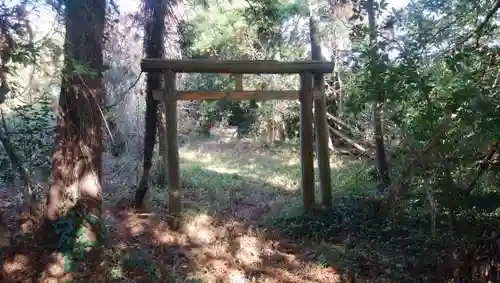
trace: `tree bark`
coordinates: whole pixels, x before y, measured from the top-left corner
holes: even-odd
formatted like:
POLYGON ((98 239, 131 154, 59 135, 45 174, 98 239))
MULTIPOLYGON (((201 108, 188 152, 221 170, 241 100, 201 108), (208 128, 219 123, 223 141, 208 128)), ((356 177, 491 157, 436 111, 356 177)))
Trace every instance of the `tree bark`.
MULTIPOLYGON (((102 134, 103 116, 100 108, 103 97, 102 73, 103 61, 103 40, 106 0, 65 0, 65 23, 66 31, 64 47, 65 57, 65 67, 62 78, 59 105, 56 110, 57 119, 55 149, 53 157, 52 180, 47 200, 46 220, 50 223, 56 221, 61 217, 67 216, 70 211, 77 210, 82 217, 100 217, 101 210, 102 178, 101 174, 103 145, 102 144, 102 134)), ((86 232, 87 239, 91 241, 98 240, 99 232, 99 222, 86 221, 84 225, 88 228, 86 232)))
MULTIPOLYGON (((332 82, 334 90, 332 94, 330 94, 327 98, 327 113, 333 114, 335 116, 339 115, 338 114, 338 103, 337 88, 339 85, 337 81, 337 71, 334 70, 332 77, 332 82)), ((336 147, 339 146, 338 141, 335 136, 330 130, 329 134, 330 140, 331 145, 332 143, 332 147, 336 147)), ((337 126, 334 120, 330 119, 328 119, 328 124, 330 128, 336 129, 338 127, 337 126)), ((336 63, 335 61, 334 64, 336 63)))
MULTIPOLYGON (((322 193, 322 204, 325 206, 331 206, 332 202, 331 172, 329 162, 329 151, 328 147, 329 135, 329 130, 327 118, 327 110, 325 92, 324 74, 315 73, 314 75, 313 84, 315 89, 320 91, 323 95, 320 97, 314 99, 314 110, 315 119, 314 124, 316 136, 316 152, 318 164, 318 170, 320 189, 322 193)), ((319 21, 312 8, 310 7, 309 29, 310 31, 311 57, 312 60, 321 60, 322 58, 321 40, 319 32, 319 21)))
MULTIPOLYGON (((161 88, 161 73, 157 72, 148 72, 146 82, 146 104, 145 127, 144 145, 143 172, 139 185, 136 191, 134 204, 136 208, 141 208, 149 186, 150 172, 152 164, 154 148, 156 140, 158 116, 157 114, 158 106, 158 101, 153 99, 153 91, 161 88)), ((162 0, 145 0, 144 4, 146 17, 144 44, 145 52, 147 58, 162 58, 164 54, 165 17, 166 15, 166 3, 162 0)))
MULTIPOLYGON (((390 178, 387 160, 385 152, 384 139, 382 124, 381 113, 384 102, 383 90, 377 89, 376 92, 376 98, 373 107, 373 119, 374 133, 375 155, 376 165, 379 177, 386 186, 390 183, 390 178)), ((373 62, 377 61, 377 30, 375 14, 375 5, 374 0, 367 0, 366 4, 366 8, 368 15, 369 28, 370 32, 369 38, 370 36, 371 59, 373 62)), ((378 81, 379 74, 372 70, 372 82, 378 81)))

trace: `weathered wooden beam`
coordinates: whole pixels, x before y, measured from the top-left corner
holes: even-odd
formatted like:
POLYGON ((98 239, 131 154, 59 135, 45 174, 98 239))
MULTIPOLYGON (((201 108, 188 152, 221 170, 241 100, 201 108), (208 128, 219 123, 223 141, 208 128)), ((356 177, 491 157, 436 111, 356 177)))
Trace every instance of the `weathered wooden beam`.
MULTIPOLYGON (((253 99, 258 100, 290 100, 299 99, 299 91, 293 90, 269 91, 235 91, 229 90, 227 91, 177 91, 175 95, 177 100, 249 100, 253 99)), ((162 100, 164 95, 162 90, 157 90, 152 93, 155 100, 162 100)), ((320 97, 323 95, 321 91, 314 91, 313 94, 314 98, 320 97)))
POLYGON ((165 74, 165 84, 166 88, 164 93, 163 102, 164 108, 166 112, 166 139, 167 149, 166 153, 163 157, 163 162, 167 164, 168 178, 169 211, 171 217, 170 224, 173 230, 179 228, 179 219, 181 211, 181 191, 180 166, 179 155, 178 132, 177 101, 175 97, 176 91, 175 81, 176 75, 173 71, 167 71, 165 74))
POLYGON ((367 153, 369 150, 365 148, 361 145, 355 141, 351 139, 338 130, 333 128, 334 127, 329 126, 331 131, 337 136, 344 140, 344 141, 348 143, 354 147, 359 150, 363 153, 367 153))
POLYGON ((303 203, 304 209, 306 213, 311 211, 313 209, 315 202, 314 164, 313 147, 313 99, 312 95, 313 89, 312 73, 304 73, 300 75, 300 138, 301 168, 301 179, 303 203))
POLYGON ((236 74, 234 75, 235 79, 235 91, 243 91, 243 74, 236 74))
POLYGON ((172 60, 145 58, 141 62, 141 70, 145 72, 149 72, 170 70, 174 72, 183 73, 230 73, 253 74, 296 74, 304 72, 325 73, 329 73, 333 71, 333 63, 321 61, 289 61, 255 60, 222 60, 200 59, 172 60))
MULTIPOLYGON (((329 130, 327 121, 326 98, 324 95, 320 95, 314 98, 314 109, 316 137, 316 148, 320 191, 322 195, 322 204, 325 206, 332 206, 332 192, 331 175, 328 143, 329 145, 329 130)), ((316 91, 324 92, 325 88, 323 74, 314 74, 314 87, 316 91)))
POLYGON ((329 113, 327 113, 327 118, 331 119, 332 120, 336 123, 345 128, 349 130, 353 133, 359 132, 359 130, 358 130, 353 127, 349 125, 344 121, 338 117, 335 116, 329 113))

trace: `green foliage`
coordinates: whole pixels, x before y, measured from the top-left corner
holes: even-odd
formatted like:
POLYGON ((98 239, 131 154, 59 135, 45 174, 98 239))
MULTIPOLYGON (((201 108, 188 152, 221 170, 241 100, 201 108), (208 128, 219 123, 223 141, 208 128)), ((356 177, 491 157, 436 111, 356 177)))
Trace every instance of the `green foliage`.
MULTIPOLYGON (((277 223, 290 234, 305 237, 314 236, 326 241, 336 241, 348 237, 351 246, 344 259, 346 269, 364 270, 366 263, 379 266, 376 272, 400 282, 427 281, 432 279, 418 276, 430 276, 440 264, 447 264, 449 250, 457 254, 460 262, 476 266, 483 264, 480 260, 467 262, 468 249, 481 249, 486 240, 484 234, 489 234, 498 222, 498 178, 493 165, 480 174, 477 164, 490 144, 499 138, 499 99, 497 66, 499 58, 497 16, 483 25, 484 17, 493 8, 495 1, 437 1, 419 0, 413 2, 404 10, 390 12, 387 19, 378 18, 377 45, 370 48, 363 0, 355 6, 351 36, 353 51, 348 78, 348 94, 345 105, 347 111, 343 114, 353 120, 361 120, 371 109, 376 94, 384 94, 384 124, 387 137, 393 137, 400 145, 390 149, 396 153, 392 162, 394 172, 399 175, 395 182, 402 179, 411 183, 392 215, 378 216, 372 212, 376 197, 370 195, 339 197, 333 209, 316 215, 300 216, 277 223), (484 26, 484 30, 478 31, 479 26, 484 26)), ((376 1, 376 14, 380 15, 387 11, 384 3, 376 1)), ((492 249, 484 248, 484 258, 491 258, 492 249)), ((365 130, 372 127, 370 123, 365 123, 365 130)))
POLYGON ((277 0, 272 0, 258 1, 252 0, 254 1, 248 1, 248 6, 243 10, 242 14, 245 21, 254 28, 262 44, 276 45, 281 43, 276 38, 281 38, 280 27, 287 20, 298 14, 301 8, 294 3, 283 3, 283 1, 277 0))
POLYGON ((145 271, 149 278, 153 279, 161 279, 161 274, 157 266, 155 266, 152 256, 144 251, 139 249, 131 249, 133 248, 127 250, 122 254, 121 259, 121 266, 125 269, 133 269, 137 268, 145 271))
MULTIPOLYGON (((297 30, 285 31, 291 33, 289 40, 283 37, 283 30, 286 23, 304 12, 304 8, 293 2, 277 0, 267 1, 239 1, 228 3, 217 3, 205 2, 201 5, 194 5, 187 20, 183 22, 179 29, 181 36, 181 45, 184 55, 190 57, 213 57, 227 59, 295 59, 304 55, 302 44, 297 44, 302 38, 296 35, 302 32, 297 30)), ((257 124, 257 117, 261 117, 259 108, 263 107, 263 103, 259 103, 255 101, 205 101, 201 103, 199 126, 200 131, 206 133, 208 126, 221 121, 228 121, 229 125, 238 126, 240 134, 248 134, 257 124)), ((221 90, 229 88, 233 85, 231 77, 222 75, 193 75, 186 88, 192 88, 204 90, 221 90)), ((265 78, 261 76, 246 76, 244 85, 245 89, 265 89, 269 86, 277 86, 285 89, 289 84, 290 79, 282 78, 277 80, 276 76, 265 78)), ((295 136, 297 121, 294 111, 280 111, 292 115, 286 117, 289 127, 289 136, 295 136)))
POLYGON ((71 211, 53 223, 53 228, 56 233, 57 238, 56 247, 64 256, 64 260, 65 272, 71 272, 78 268, 78 263, 84 261, 90 249, 96 249, 102 246, 106 245, 107 235, 107 231, 103 223, 101 223, 99 219, 91 216, 83 217, 74 211, 71 211), (97 225, 100 229, 98 237, 99 241, 93 241, 89 240, 86 233, 88 233, 88 225, 97 225))
POLYGON ((99 73, 91 67, 89 62, 78 60, 75 59, 70 57, 71 64, 72 68, 72 73, 76 75, 84 75, 95 76, 99 73))
MULTIPOLYGON (((388 218, 384 216, 376 216, 381 204, 381 198, 369 193, 349 193, 337 196, 334 200, 335 205, 330 209, 321 210, 313 214, 304 215, 298 212, 294 214, 289 214, 274 219, 273 225, 290 237, 307 238, 316 242, 337 243, 343 242, 346 249, 341 256, 342 268, 347 271, 366 276, 378 274, 379 278, 386 278, 402 282, 429 282, 440 263, 447 262, 450 256, 448 250, 471 245, 474 240, 480 245, 480 240, 485 231, 493 231, 500 222, 500 217, 495 213, 469 213, 457 217, 455 226, 446 221, 447 214, 440 214, 436 217, 439 221, 435 234, 433 233, 431 217, 426 203, 418 201, 411 202, 400 214, 393 218, 388 218)), ((318 260, 330 265, 337 265, 338 261, 331 261, 320 256, 318 260)), ((486 248, 481 250, 482 256, 488 257, 490 251, 486 248)), ((322 251, 327 255, 332 251, 322 251)))
MULTIPOLYGON (((59 84, 59 62, 62 48, 57 39, 58 32, 51 32, 51 36, 38 37, 32 25, 32 10, 37 10, 42 4, 37 1, 33 2, 29 1, 20 3, 0 3, 0 9, 2 16, 2 37, 6 45, 2 52, 2 62, 6 68, 7 99, 0 102, 3 112, 2 128, 8 139, 21 159, 22 164, 30 175, 34 175, 35 168, 43 174, 43 178, 47 177, 51 164, 51 154, 54 128, 54 118, 51 113, 51 98, 59 84)), ((10 161, 2 145, 0 145, 0 179, 8 179, 10 182, 19 168, 11 168, 10 161)))
MULTIPOLYGON (((356 62, 365 69, 358 69, 351 78, 350 89, 351 93, 346 104, 352 116, 365 111, 377 92, 382 92, 385 99, 385 108, 386 122, 392 136, 406 137, 403 147, 410 148, 417 148, 434 137, 436 133, 436 129, 446 117, 454 116, 452 125, 447 126, 446 136, 434 150, 445 156, 453 155, 454 162, 459 161, 461 167, 470 167, 476 155, 483 150, 487 142, 497 139, 498 124, 494 114, 498 105, 498 93, 490 87, 495 84, 496 72, 490 67, 497 62, 497 47, 484 45, 479 48, 467 45, 455 47, 455 40, 464 34, 450 33, 450 30, 461 29, 460 24, 473 27, 475 23, 464 22, 463 16, 471 13, 469 5, 462 6, 460 1, 454 2, 452 10, 449 6, 443 7, 431 1, 417 1, 410 5, 407 12, 394 11, 390 17, 397 22, 393 30, 405 32, 394 38, 388 30, 378 29, 379 43, 376 51, 368 49, 366 31, 359 25, 354 26, 353 39, 357 53, 356 62), (457 139, 466 139, 468 148, 456 147, 457 139), (375 61, 368 56, 371 52, 376 52, 375 61), (448 16, 436 18, 431 12, 448 16), (457 18, 460 23, 450 22, 450 18, 457 18), (428 52, 428 48, 434 48, 436 52, 428 52), (446 27, 444 30, 435 27, 446 27)), ((485 7, 474 6, 479 13, 486 11, 485 7)), ((484 35, 485 44, 489 35, 484 35)))
MULTIPOLYGON (((31 173, 36 169, 45 176, 49 176, 52 160, 51 151, 52 153, 54 130, 54 119, 51 107, 51 102, 47 98, 43 98, 36 103, 17 106, 12 109, 12 115, 6 115, 7 128, 10 141, 24 162, 23 166, 25 166, 26 170, 31 173)), ((10 167, 10 160, 7 154, 0 155, 0 167, 5 168, 10 167)), ((0 172, 5 175, 9 171, 0 172)), ((12 169, 17 172, 17 167, 12 169)), ((4 151, 2 146, 0 153, 4 151)))

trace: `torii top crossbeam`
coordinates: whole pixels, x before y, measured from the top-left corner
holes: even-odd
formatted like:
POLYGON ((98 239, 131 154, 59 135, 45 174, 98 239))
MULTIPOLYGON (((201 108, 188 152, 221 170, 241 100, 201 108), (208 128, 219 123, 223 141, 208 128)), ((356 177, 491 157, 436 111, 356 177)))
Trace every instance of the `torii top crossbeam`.
POLYGON ((178 73, 222 73, 245 74, 295 74, 308 72, 313 73, 331 73, 334 68, 333 62, 315 61, 285 61, 263 60, 223 60, 201 59, 188 59, 178 60, 156 59, 146 58, 141 61, 141 70, 145 72, 152 72, 165 71, 169 70, 178 73))

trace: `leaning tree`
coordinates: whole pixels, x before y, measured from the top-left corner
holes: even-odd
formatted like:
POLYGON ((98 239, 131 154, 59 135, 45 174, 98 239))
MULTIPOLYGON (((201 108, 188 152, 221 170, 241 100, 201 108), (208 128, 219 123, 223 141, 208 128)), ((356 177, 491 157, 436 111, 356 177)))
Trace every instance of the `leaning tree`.
MULTIPOLYGON (((146 81, 146 104, 145 127, 144 146, 143 173, 135 195, 135 207, 138 208, 142 207, 143 201, 147 192, 150 176, 150 172, 152 165, 153 154, 157 131, 157 118, 158 101, 154 100, 152 91, 160 88, 161 78, 159 73, 148 73, 146 81)), ((145 0, 144 5, 145 25, 144 44, 145 54, 147 58, 162 58, 164 54, 165 16, 166 16, 166 1, 162 0, 145 0)))

